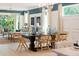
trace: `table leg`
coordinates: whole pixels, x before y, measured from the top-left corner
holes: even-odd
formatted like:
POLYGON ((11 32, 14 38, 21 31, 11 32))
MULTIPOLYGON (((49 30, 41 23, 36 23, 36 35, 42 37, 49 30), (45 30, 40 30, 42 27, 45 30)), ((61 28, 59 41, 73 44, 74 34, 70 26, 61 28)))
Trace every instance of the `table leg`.
POLYGON ((55 41, 56 35, 51 35, 52 40, 51 43, 51 48, 54 48, 55 50, 55 41))
POLYGON ((35 36, 31 36, 30 39, 30 48, 29 49, 33 51, 37 51, 37 48, 36 50, 34 42, 35 40, 35 36))

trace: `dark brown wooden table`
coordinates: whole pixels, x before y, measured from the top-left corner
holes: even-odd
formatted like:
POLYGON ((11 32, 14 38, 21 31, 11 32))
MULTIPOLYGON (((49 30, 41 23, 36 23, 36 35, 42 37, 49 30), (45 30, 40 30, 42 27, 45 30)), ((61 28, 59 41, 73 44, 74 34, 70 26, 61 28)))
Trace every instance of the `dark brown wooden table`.
MULTIPOLYGON (((28 48, 32 51, 37 51, 37 48, 35 48, 35 44, 34 43, 36 39, 36 37, 39 37, 41 35, 22 35, 23 37, 28 38, 29 38, 30 42, 30 46, 29 44, 30 48, 28 48)), ((51 44, 51 48, 55 48, 55 42, 52 40, 55 40, 56 35, 50 35, 52 39, 51 44)))

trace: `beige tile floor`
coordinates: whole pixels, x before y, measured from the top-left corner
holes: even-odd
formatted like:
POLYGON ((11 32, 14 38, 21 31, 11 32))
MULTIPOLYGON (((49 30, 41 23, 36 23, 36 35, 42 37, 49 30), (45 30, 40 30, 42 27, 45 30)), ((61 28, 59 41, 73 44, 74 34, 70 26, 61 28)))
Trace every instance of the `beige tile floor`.
POLYGON ((57 54, 53 52, 52 53, 52 49, 39 51, 38 52, 34 52, 27 49, 26 51, 25 49, 19 50, 15 50, 17 49, 18 43, 16 42, 11 42, 7 39, 0 39, 0 56, 56 56, 57 54))

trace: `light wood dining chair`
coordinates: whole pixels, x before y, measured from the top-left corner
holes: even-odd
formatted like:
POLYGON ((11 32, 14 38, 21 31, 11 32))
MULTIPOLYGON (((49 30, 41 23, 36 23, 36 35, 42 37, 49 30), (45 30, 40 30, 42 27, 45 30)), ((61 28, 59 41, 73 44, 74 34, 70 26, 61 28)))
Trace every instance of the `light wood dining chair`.
POLYGON ((18 44, 19 42, 17 50, 20 49, 25 48, 26 51, 26 46, 28 49, 28 44, 27 46, 26 41, 27 43, 26 38, 24 38, 20 32, 15 32, 17 33, 13 33, 13 40, 16 41, 14 40, 18 39, 18 44))
POLYGON ((21 33, 19 32, 14 32, 16 33, 12 33, 12 41, 14 41, 15 43, 15 41, 20 39, 21 35, 21 33))
POLYGON ((40 36, 37 41, 38 42, 37 47, 40 47, 41 50, 45 49, 49 49, 49 45, 50 41, 49 40, 49 36, 47 35, 40 35, 40 36))
POLYGON ((67 32, 62 32, 64 33, 60 33, 59 36, 59 40, 62 41, 67 40, 68 34, 67 32))
POLYGON ((17 50, 20 48, 20 49, 25 48, 25 51, 27 47, 28 49, 28 46, 26 42, 28 42, 25 40, 27 39, 21 36, 19 39, 19 44, 17 50))

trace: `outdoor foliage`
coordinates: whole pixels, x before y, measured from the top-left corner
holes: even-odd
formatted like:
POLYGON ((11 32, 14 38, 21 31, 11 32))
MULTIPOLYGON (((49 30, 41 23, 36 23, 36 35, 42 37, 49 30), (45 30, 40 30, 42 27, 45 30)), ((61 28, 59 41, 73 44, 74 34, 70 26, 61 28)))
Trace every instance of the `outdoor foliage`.
POLYGON ((14 30, 14 16, 10 15, 12 16, 5 15, 1 15, 0 18, 0 25, 3 29, 6 28, 8 28, 12 33, 14 30))

